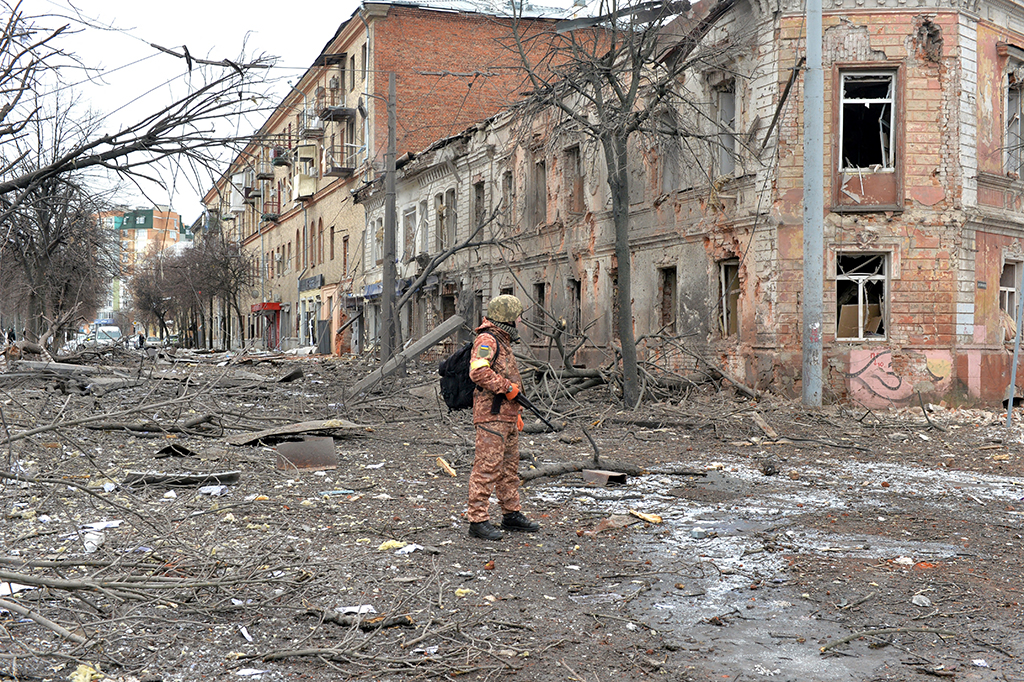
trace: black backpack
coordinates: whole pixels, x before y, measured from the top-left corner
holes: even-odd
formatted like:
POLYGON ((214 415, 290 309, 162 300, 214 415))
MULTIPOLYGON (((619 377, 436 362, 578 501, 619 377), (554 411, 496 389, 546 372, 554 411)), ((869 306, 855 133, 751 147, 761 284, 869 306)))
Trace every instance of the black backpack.
MULTIPOLYGON (((440 393, 446 405, 452 410, 462 410, 472 407, 473 401, 473 395, 476 385, 469 376, 473 342, 469 342, 439 364, 440 384, 440 393)), ((491 362, 497 359, 501 346, 497 346, 491 362)))

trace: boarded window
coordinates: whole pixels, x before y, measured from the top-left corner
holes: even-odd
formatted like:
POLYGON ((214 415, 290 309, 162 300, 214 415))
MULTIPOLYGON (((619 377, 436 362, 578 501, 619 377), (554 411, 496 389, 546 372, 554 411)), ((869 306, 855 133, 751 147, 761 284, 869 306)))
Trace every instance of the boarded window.
POLYGON ((676 316, 677 268, 671 267, 658 269, 658 296, 657 305, 659 313, 659 326, 661 332, 674 335, 676 331, 676 316))
POLYGON ((886 338, 885 319, 887 309, 887 254, 869 254, 837 253, 836 258, 836 289, 837 339, 855 339, 886 338))
POLYGON ((729 259, 719 262, 719 286, 721 311, 720 318, 720 330, 724 338, 738 334, 738 302, 740 290, 739 275, 739 259, 729 259))
POLYGON ((403 247, 404 251, 402 260, 409 263, 415 256, 416 212, 415 207, 406 209, 403 213, 403 247))

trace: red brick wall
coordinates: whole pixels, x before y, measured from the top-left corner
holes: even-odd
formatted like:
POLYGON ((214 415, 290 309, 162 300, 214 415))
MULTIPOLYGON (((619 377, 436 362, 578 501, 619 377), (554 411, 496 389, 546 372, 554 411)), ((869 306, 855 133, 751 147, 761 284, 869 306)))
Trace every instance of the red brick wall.
MULTIPOLYGON (((411 7, 391 6, 387 16, 374 23, 374 61, 376 92, 386 96, 388 72, 396 71, 397 113, 397 153, 422 150, 437 140, 460 132, 473 123, 485 119, 516 98, 525 78, 520 59, 513 50, 512 33, 509 22, 492 16, 451 12, 428 11, 411 7), (473 73, 480 71, 478 76, 427 75, 421 72, 473 73)), ((386 107, 377 106, 375 124, 381 144, 386 141, 386 107)))

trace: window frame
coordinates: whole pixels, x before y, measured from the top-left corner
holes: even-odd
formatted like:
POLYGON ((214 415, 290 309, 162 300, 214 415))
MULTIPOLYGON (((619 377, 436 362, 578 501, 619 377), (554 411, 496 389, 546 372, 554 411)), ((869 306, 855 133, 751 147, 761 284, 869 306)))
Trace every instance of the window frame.
POLYGON ((1024 64, 1016 60, 1011 60, 1006 77, 1004 93, 1006 101, 1004 134, 1003 143, 1005 151, 1004 156, 1004 169, 1008 176, 1017 179, 1021 177, 1024 164, 1024 151, 1021 146, 1024 141, 1024 88, 1024 64))
POLYGON ((1020 283, 1021 269, 1024 269, 1024 261, 1019 261, 1011 259, 1006 259, 1003 264, 1000 276, 998 291, 998 304, 1001 311, 1006 312, 1016 325, 1017 318, 1016 315, 1017 309, 1016 293, 1017 288, 1020 283), (1009 268, 1013 268, 1010 274, 1011 281, 1008 286, 1004 286, 1003 280, 1009 268))
POLYGON ((888 315, 891 296, 891 288, 892 254, 887 251, 875 251, 843 250, 835 252, 835 271, 834 275, 835 291, 835 341, 840 342, 860 342, 887 341, 889 332, 888 315), (857 287, 857 336, 839 336, 839 329, 843 304, 839 300, 839 282, 855 282, 857 287), (868 321, 866 311, 872 304, 865 293, 865 285, 869 282, 881 282, 882 288, 880 306, 880 324, 883 331, 879 335, 865 336, 868 321), (868 258, 876 256, 882 258, 882 273, 863 275, 841 272, 841 259, 848 257, 853 258, 868 258))
POLYGON ((739 333, 739 298, 741 293, 739 272, 740 262, 738 258, 726 258, 718 262, 718 275, 719 285, 718 289, 720 310, 719 315, 719 330, 722 338, 738 337, 739 333), (730 274, 732 269, 735 273, 735 278, 730 274), (736 305, 731 305, 734 300, 736 305))
POLYGON ((836 212, 863 212, 902 211, 905 167, 905 135, 906 125, 904 88, 905 66, 903 61, 877 61, 873 62, 836 63, 833 70, 832 119, 832 158, 830 174, 833 182, 832 210, 836 212), (890 103, 888 152, 890 159, 888 168, 847 166, 843 157, 845 105, 862 106, 866 100, 890 103), (884 98, 847 98, 843 89, 848 77, 868 77, 873 76, 890 76, 892 80, 889 96, 884 98))

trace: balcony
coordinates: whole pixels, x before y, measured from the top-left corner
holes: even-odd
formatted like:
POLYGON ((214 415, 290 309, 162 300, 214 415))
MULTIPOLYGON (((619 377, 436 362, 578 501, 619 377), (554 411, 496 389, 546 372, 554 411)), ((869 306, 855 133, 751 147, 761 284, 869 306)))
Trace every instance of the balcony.
POLYGON ((253 187, 248 187, 244 188, 244 203, 251 205, 255 205, 258 199, 262 199, 263 192, 262 188, 258 186, 253 187))
POLYGON ((285 147, 274 147, 272 151, 272 166, 291 166, 293 162, 290 151, 285 147))
POLYGON ((345 106, 345 98, 343 93, 336 89, 322 91, 318 92, 315 109, 317 116, 323 121, 342 121, 356 118, 356 109, 345 106))
POLYGON ((354 145, 345 145, 337 144, 325 151, 324 176, 346 178, 353 176, 357 167, 357 156, 358 148, 354 145))
POLYGON ((293 177, 293 194, 292 199, 295 201, 303 201, 312 198, 317 190, 317 182, 314 176, 300 173, 293 177))
POLYGON ((311 139, 322 138, 324 134, 324 126, 323 121, 315 115, 314 110, 310 108, 303 111, 299 118, 298 134, 301 139, 311 139))
POLYGON ((273 167, 268 161, 261 161, 257 163, 255 178, 258 180, 274 180, 274 172, 273 167))
POLYGON ((280 200, 276 191, 271 191, 268 196, 263 202, 261 217, 262 221, 276 222, 280 217, 280 200))

